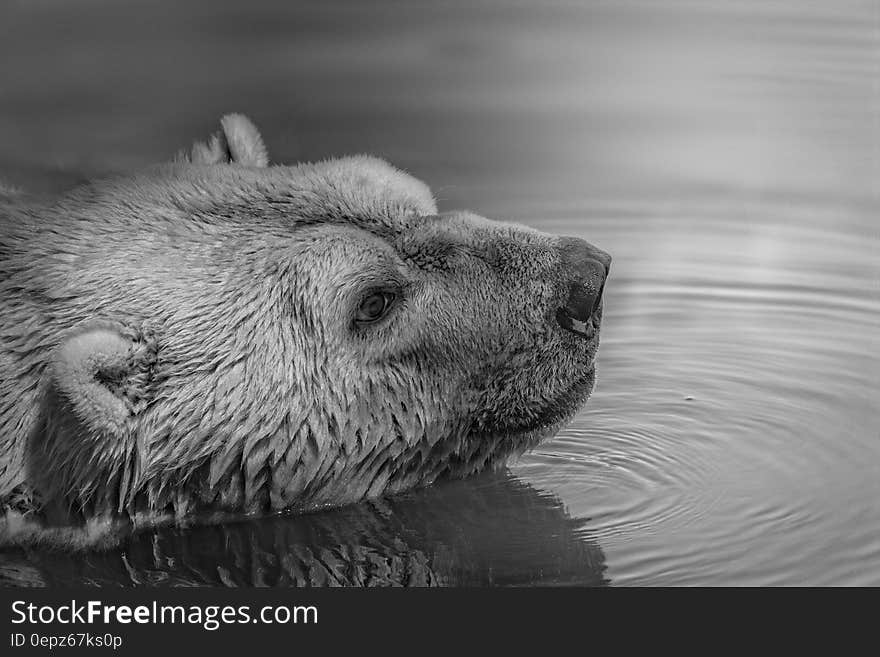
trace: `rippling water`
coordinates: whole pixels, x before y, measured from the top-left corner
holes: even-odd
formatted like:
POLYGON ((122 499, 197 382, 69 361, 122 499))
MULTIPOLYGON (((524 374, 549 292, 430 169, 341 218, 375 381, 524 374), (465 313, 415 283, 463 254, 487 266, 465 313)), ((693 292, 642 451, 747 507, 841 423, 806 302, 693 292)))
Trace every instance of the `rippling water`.
POLYGON ((557 492, 573 516, 584 518, 583 532, 606 550, 612 582, 639 584, 835 584, 880 582, 880 446, 877 409, 878 365, 877 247, 871 234, 874 214, 866 209, 805 207, 800 203, 741 203, 721 209, 714 203, 677 208, 674 218, 650 210, 597 223, 595 234, 609 230, 608 243, 618 241, 615 280, 608 285, 609 308, 600 363, 602 378, 591 404, 566 431, 525 460, 514 472, 536 485, 557 492), (662 248, 666 263, 641 261, 645 249, 662 248), (629 243, 627 235, 642 235, 637 244, 629 243))
POLYGON ((569 427, 501 474, 431 488, 390 500, 319 514, 140 536, 122 552, 72 561, 46 555, 2 562, 0 575, 21 582, 335 584, 685 584, 689 585, 880 584, 880 259, 880 187, 880 5, 876 2, 758 2, 430 3, 418 8, 391 3, 307 4, 205 2, 140 11, 100 0, 79 3, 13 2, 0 29, 0 177, 50 192, 92 175, 132 168, 164 157, 212 127, 218 114, 235 109, 253 115, 279 162, 365 151, 380 154, 431 183, 445 210, 460 207, 588 239, 613 254, 595 394, 569 427))

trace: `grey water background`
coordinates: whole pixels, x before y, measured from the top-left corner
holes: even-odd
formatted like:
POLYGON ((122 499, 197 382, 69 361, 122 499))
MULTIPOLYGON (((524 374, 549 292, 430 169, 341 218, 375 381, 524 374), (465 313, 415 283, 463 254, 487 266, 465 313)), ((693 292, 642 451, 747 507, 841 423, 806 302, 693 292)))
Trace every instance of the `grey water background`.
POLYGON ((880 3, 875 1, 451 2, 145 2, 6 0, 0 12, 0 179, 51 194, 89 177, 149 165, 214 130, 221 113, 244 111, 260 126, 274 162, 296 162, 358 152, 377 154, 430 183, 444 210, 467 207, 483 215, 583 237, 613 254, 595 393, 568 428, 502 472, 326 513, 138 536, 120 552, 74 558, 34 554, 2 566, 17 583, 415 584, 880 585, 880 227, 880 3))

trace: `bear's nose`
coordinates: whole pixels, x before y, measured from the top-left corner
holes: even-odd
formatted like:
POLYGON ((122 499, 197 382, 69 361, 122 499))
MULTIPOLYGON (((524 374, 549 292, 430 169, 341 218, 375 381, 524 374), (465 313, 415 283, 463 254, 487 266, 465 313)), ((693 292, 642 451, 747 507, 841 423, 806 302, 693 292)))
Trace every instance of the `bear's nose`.
POLYGON ((610 268, 611 256, 593 245, 579 238, 563 238, 558 242, 564 271, 568 279, 568 292, 564 305, 556 312, 557 320, 563 328, 579 333, 588 333, 591 329, 591 320, 596 318, 601 304, 603 289, 610 268))

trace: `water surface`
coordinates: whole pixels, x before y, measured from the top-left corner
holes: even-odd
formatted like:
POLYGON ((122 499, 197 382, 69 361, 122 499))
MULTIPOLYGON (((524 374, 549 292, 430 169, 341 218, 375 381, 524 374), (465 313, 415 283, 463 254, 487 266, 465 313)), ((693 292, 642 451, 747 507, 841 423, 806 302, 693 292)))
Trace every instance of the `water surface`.
POLYGON ((432 184, 443 210, 468 207, 484 215, 584 237, 612 254, 596 392, 570 426, 504 472, 327 513, 143 535, 117 553, 72 560, 57 556, 5 557, 0 576, 35 584, 83 581, 108 584, 391 584, 880 585, 880 263, 880 197, 880 5, 876 2, 566 2, 294 3, 255 2, 129 3, 42 1, 7 3, 0 26, 0 178, 40 191, 55 192, 90 176, 131 169, 159 160, 211 129, 222 112, 245 111, 259 124, 275 161, 311 160, 354 152, 377 153, 432 184))

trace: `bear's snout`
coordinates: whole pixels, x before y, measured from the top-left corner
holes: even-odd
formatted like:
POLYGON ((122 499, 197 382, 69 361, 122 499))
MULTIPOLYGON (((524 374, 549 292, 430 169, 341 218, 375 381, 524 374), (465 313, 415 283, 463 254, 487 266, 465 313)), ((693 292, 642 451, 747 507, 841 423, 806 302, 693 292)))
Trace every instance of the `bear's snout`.
POLYGON ((590 335, 598 327, 604 286, 610 268, 611 256, 593 245, 579 238, 568 237, 559 239, 559 247, 564 275, 567 279, 568 289, 564 304, 556 313, 556 319, 562 328, 583 335, 590 335))

